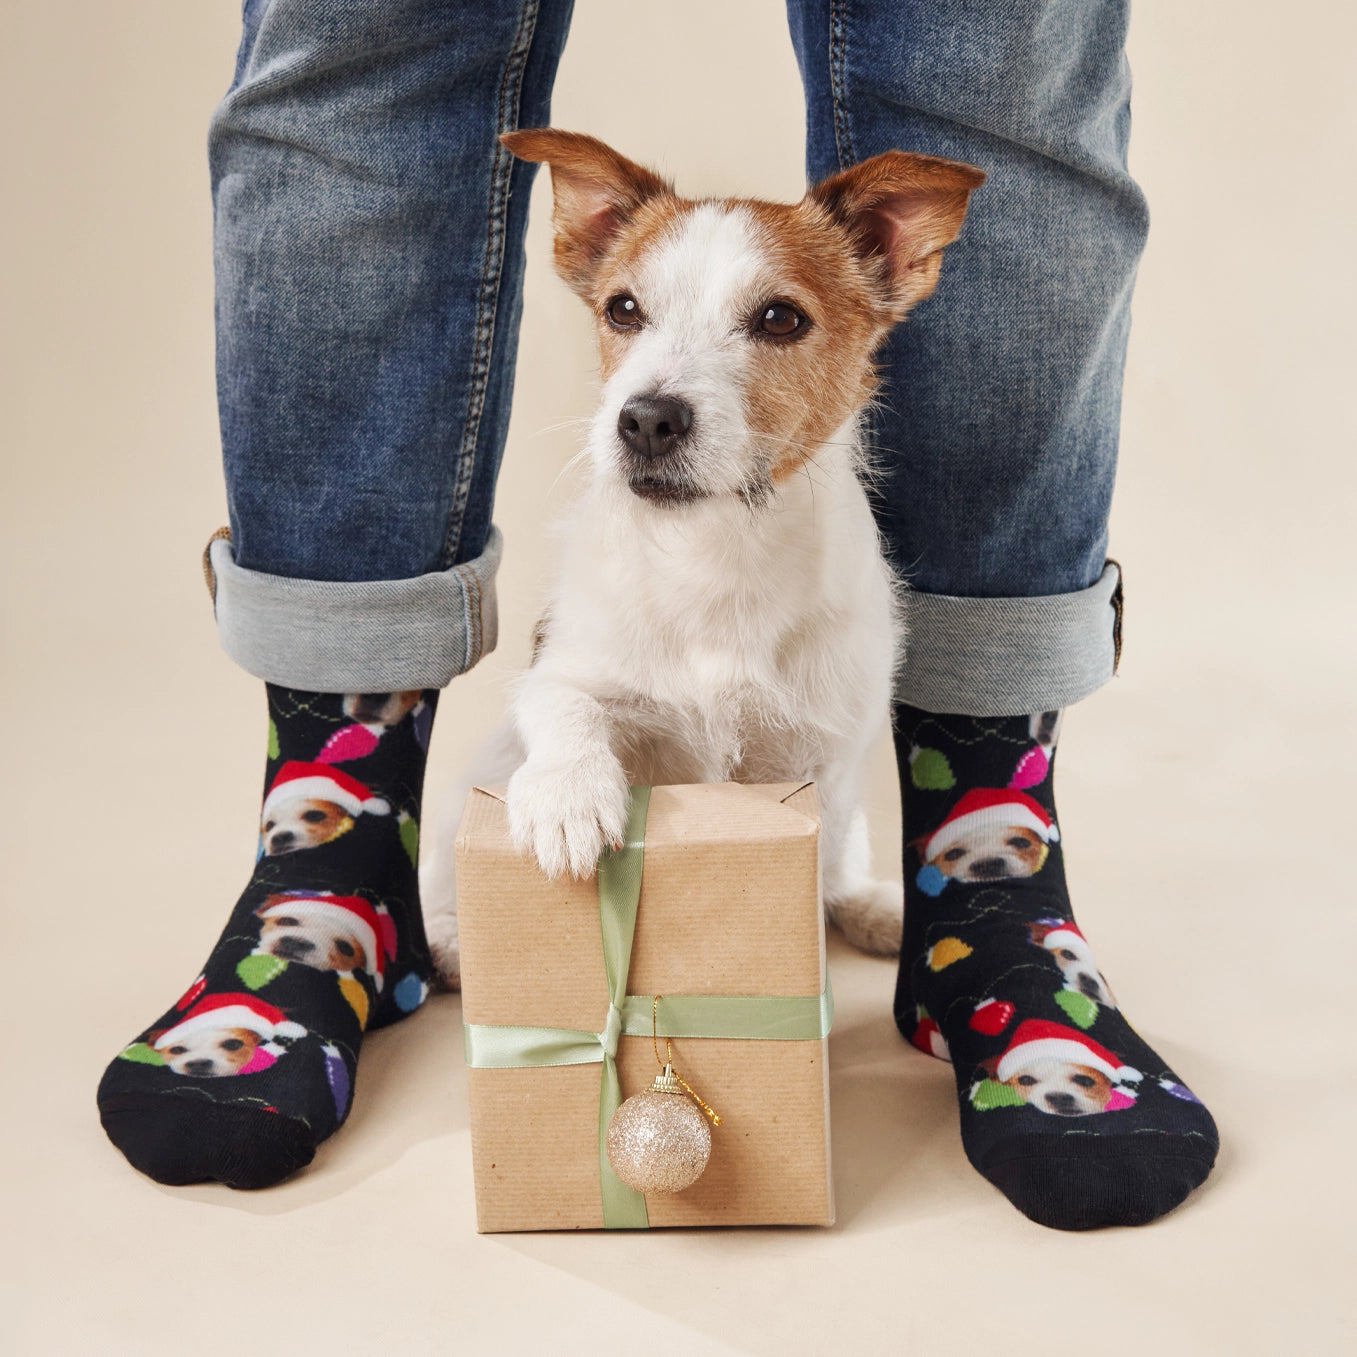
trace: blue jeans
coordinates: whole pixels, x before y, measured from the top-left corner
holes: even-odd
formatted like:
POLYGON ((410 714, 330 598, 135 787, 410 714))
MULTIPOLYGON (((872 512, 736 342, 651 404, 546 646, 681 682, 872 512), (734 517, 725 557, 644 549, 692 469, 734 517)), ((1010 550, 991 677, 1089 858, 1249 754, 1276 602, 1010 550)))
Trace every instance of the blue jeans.
MULTIPOLYGON (((226 649, 261 677, 315 689, 404 688, 445 683, 494 644, 494 571, 500 547, 490 519, 512 395, 531 166, 513 160, 495 139, 506 129, 548 123, 551 85, 569 25, 571 0, 247 0, 238 70, 211 128, 218 296, 218 377, 232 541, 212 544, 218 614, 226 649)), ((939 288, 890 339, 870 436, 884 474, 874 507, 896 565, 910 582, 910 648, 898 696, 921 706, 988 716, 1067 705, 1107 680, 1119 645, 1120 577, 1105 555, 1131 289, 1148 222, 1143 198, 1125 169, 1129 114, 1125 0, 787 0, 807 100, 807 171, 815 179, 893 146, 970 161, 988 172, 959 240, 948 251, 939 288)))

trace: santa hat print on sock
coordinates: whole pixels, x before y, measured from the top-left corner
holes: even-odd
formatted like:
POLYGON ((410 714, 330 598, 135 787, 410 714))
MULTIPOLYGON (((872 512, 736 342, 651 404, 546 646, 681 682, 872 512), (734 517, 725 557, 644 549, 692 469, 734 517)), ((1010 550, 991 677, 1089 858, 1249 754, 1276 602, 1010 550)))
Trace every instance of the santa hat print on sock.
POLYGON ((309 799, 329 802, 339 806, 350 816, 355 818, 361 814, 387 815, 391 808, 387 801, 375 795, 366 785, 332 765, 291 761, 283 765, 271 785, 263 805, 264 818, 277 804, 296 799, 309 799))
POLYGON ((1037 1065, 1061 1062, 1089 1067, 1101 1073, 1116 1087, 1106 1110, 1127 1106, 1135 1099, 1136 1091, 1125 1086, 1139 1082, 1143 1077, 1140 1071, 1124 1063, 1117 1055, 1076 1029, 1047 1020, 1026 1019, 1017 1027, 1008 1047, 997 1063, 994 1077, 1000 1082, 1005 1082, 1037 1065))
POLYGON ((394 922, 384 905, 374 906, 362 897, 300 893, 287 895, 258 911, 258 916, 265 920, 282 917, 294 918, 303 926, 316 925, 334 933, 347 933, 357 941, 363 952, 362 967, 371 978, 377 991, 382 992, 388 962, 395 959, 397 951, 397 936, 394 922))
POLYGON ((283 1011, 252 994, 237 992, 211 995, 196 1002, 178 1023, 158 1035, 151 1044, 154 1050, 162 1053, 203 1031, 222 1029, 242 1029, 256 1034, 261 1040, 252 1057, 237 1073, 246 1074, 269 1068, 290 1043, 307 1035, 307 1028, 290 1020, 283 1011))
POLYGON ((1047 812, 1031 797, 1018 789, 976 788, 966 793, 924 844, 922 857, 929 862, 978 828, 993 826, 1020 826, 1030 829, 1047 845, 1060 839, 1058 828, 1047 812))

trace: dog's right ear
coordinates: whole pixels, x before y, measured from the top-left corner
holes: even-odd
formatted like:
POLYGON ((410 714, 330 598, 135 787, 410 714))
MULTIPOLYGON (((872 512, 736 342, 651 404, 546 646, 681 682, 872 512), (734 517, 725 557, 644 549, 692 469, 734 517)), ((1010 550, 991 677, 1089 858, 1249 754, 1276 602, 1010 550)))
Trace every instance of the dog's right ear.
POLYGON ((592 284, 598 267, 624 223, 645 201, 672 193, 671 186, 655 174, 631 161, 592 136, 543 127, 506 133, 499 139, 517 158, 550 165, 554 199, 553 221, 555 236, 554 257, 558 273, 575 292, 591 300, 592 284))

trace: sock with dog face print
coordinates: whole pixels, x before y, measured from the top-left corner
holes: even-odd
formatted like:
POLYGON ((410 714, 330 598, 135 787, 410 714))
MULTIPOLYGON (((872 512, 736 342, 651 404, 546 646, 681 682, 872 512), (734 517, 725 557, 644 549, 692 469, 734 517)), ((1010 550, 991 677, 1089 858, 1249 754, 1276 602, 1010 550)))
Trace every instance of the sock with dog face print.
POLYGON ((312 1160, 317 1145, 341 1125, 350 1108, 359 1050, 365 1030, 396 1021, 423 1005, 433 972, 420 914, 416 870, 419 816, 426 755, 437 696, 434 692, 328 695, 269 686, 268 765, 256 867, 203 971, 180 999, 110 1063, 97 1092, 101 1119, 108 1136, 135 1167, 160 1182, 177 1185, 214 1179, 240 1189, 269 1186, 312 1160))
POLYGON ((905 929, 894 1014, 903 1034, 924 1052, 953 1062, 960 1101, 962 1139, 970 1163, 1037 1223, 1068 1230, 1148 1223, 1177 1206, 1210 1172, 1218 1147, 1217 1129, 1205 1107, 1137 1034, 1124 1017, 1071 913, 1052 786, 1059 711, 1004 719, 938 715, 901 704, 893 710, 906 833, 905 929))

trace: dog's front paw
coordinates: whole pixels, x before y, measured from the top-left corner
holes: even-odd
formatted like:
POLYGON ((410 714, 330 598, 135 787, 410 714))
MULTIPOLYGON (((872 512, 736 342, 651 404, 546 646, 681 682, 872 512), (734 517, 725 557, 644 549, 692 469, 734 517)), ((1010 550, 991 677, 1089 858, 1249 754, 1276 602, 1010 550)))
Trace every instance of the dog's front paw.
POLYGON ((603 848, 623 843, 629 802, 628 784, 623 768, 611 751, 588 752, 566 765, 525 762, 511 778, 506 793, 511 836, 518 851, 533 854, 544 872, 554 878, 569 873, 580 878, 592 875, 603 848))
POLYGON ((855 948, 873 955, 898 956, 902 942, 903 920, 903 887, 897 882, 867 882, 847 895, 825 901, 827 918, 855 948))

